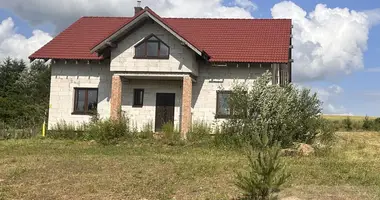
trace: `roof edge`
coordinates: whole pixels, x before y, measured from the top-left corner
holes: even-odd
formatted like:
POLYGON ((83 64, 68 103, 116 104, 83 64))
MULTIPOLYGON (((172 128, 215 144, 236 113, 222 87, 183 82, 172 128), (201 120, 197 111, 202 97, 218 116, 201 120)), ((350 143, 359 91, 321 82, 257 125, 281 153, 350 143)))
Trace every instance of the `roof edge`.
POLYGON ((189 41, 178 33, 175 29, 164 22, 161 17, 152 11, 149 7, 145 7, 144 10, 141 11, 132 18, 129 22, 125 24, 117 30, 112 33, 106 38, 94 45, 90 51, 92 53, 96 52, 97 51, 106 45, 106 43, 110 41, 125 31, 131 26, 139 21, 143 18, 145 17, 149 17, 173 35, 182 42, 184 43, 199 55, 202 55, 202 50, 199 49, 189 41))

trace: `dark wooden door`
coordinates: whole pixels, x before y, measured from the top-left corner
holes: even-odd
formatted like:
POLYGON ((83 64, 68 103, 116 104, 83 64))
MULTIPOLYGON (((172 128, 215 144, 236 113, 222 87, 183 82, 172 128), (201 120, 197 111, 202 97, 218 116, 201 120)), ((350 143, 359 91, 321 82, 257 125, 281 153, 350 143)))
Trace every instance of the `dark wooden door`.
POLYGON ((175 94, 173 93, 157 93, 156 96, 156 107, 155 126, 155 131, 157 132, 161 131, 162 127, 165 123, 170 123, 174 126, 174 114, 175 98, 175 94))

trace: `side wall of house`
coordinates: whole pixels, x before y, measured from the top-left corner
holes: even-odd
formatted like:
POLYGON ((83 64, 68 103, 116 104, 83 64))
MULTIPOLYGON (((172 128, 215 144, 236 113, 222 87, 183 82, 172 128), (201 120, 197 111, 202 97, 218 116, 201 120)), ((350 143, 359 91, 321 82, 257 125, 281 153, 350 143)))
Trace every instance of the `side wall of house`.
POLYGON ((156 93, 175 93, 174 122, 175 128, 179 129, 182 95, 182 81, 174 80, 152 80, 148 79, 144 80, 140 79, 128 79, 123 81, 122 100, 122 109, 128 117, 130 121, 132 128, 137 128, 138 130, 142 130, 150 124, 153 131, 155 127, 156 105, 156 93), (144 98, 142 107, 133 107, 133 97, 134 89, 144 89, 144 98))
POLYGON ((212 125, 220 124, 225 119, 215 119, 216 110, 217 94, 217 90, 231 90, 234 82, 252 84, 256 78, 272 68, 270 64, 251 64, 249 68, 246 64, 244 65, 237 66, 237 64, 220 67, 215 67, 208 65, 204 64, 200 66, 199 77, 197 78, 197 82, 193 84, 192 105, 192 119, 193 123, 202 121, 212 125))
POLYGON ((198 66, 195 53, 187 47, 183 46, 179 40, 159 25, 151 21, 150 20, 119 42, 117 47, 111 51, 111 71, 116 71, 123 72, 121 71, 136 72, 160 72, 169 73, 173 72, 180 73, 191 73, 197 76, 198 74, 198 66), (169 59, 134 59, 135 53, 135 45, 151 34, 155 35, 169 46, 170 50, 170 54, 169 59))
POLYGON ((79 125, 84 122, 88 122, 92 118, 87 115, 76 115, 72 114, 74 107, 74 88, 98 88, 98 112, 101 117, 109 117, 110 113, 110 106, 109 106, 111 82, 111 73, 109 69, 109 63, 97 64, 99 63, 91 63, 89 64, 81 62, 77 64, 73 62, 70 62, 66 64, 62 61, 61 61, 51 65, 51 84, 48 128, 51 129, 58 123, 63 121, 70 124, 79 125))

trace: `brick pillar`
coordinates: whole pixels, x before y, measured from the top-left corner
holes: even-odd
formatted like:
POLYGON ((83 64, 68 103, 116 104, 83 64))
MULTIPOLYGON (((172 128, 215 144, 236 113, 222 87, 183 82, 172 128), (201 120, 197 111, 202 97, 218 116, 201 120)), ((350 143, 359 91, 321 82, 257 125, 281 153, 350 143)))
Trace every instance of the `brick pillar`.
POLYGON ((187 137, 187 135, 186 135, 190 129, 191 123, 191 113, 192 93, 192 80, 190 76, 186 76, 183 78, 182 97, 182 101, 181 124, 181 135, 182 139, 186 139, 187 137))
POLYGON ((111 120, 118 120, 120 119, 121 111, 122 86, 122 84, 121 77, 117 75, 113 75, 112 78, 111 98, 111 120))

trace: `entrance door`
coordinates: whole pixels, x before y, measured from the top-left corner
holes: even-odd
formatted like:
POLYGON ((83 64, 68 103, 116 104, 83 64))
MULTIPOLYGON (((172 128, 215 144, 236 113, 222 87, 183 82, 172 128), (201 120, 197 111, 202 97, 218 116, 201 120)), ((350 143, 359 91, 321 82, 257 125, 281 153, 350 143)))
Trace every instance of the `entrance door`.
POLYGON ((157 132, 161 131, 162 127, 165 123, 170 123, 174 126, 174 114, 175 98, 175 94, 173 93, 157 93, 156 96, 156 107, 155 126, 155 131, 157 132))

